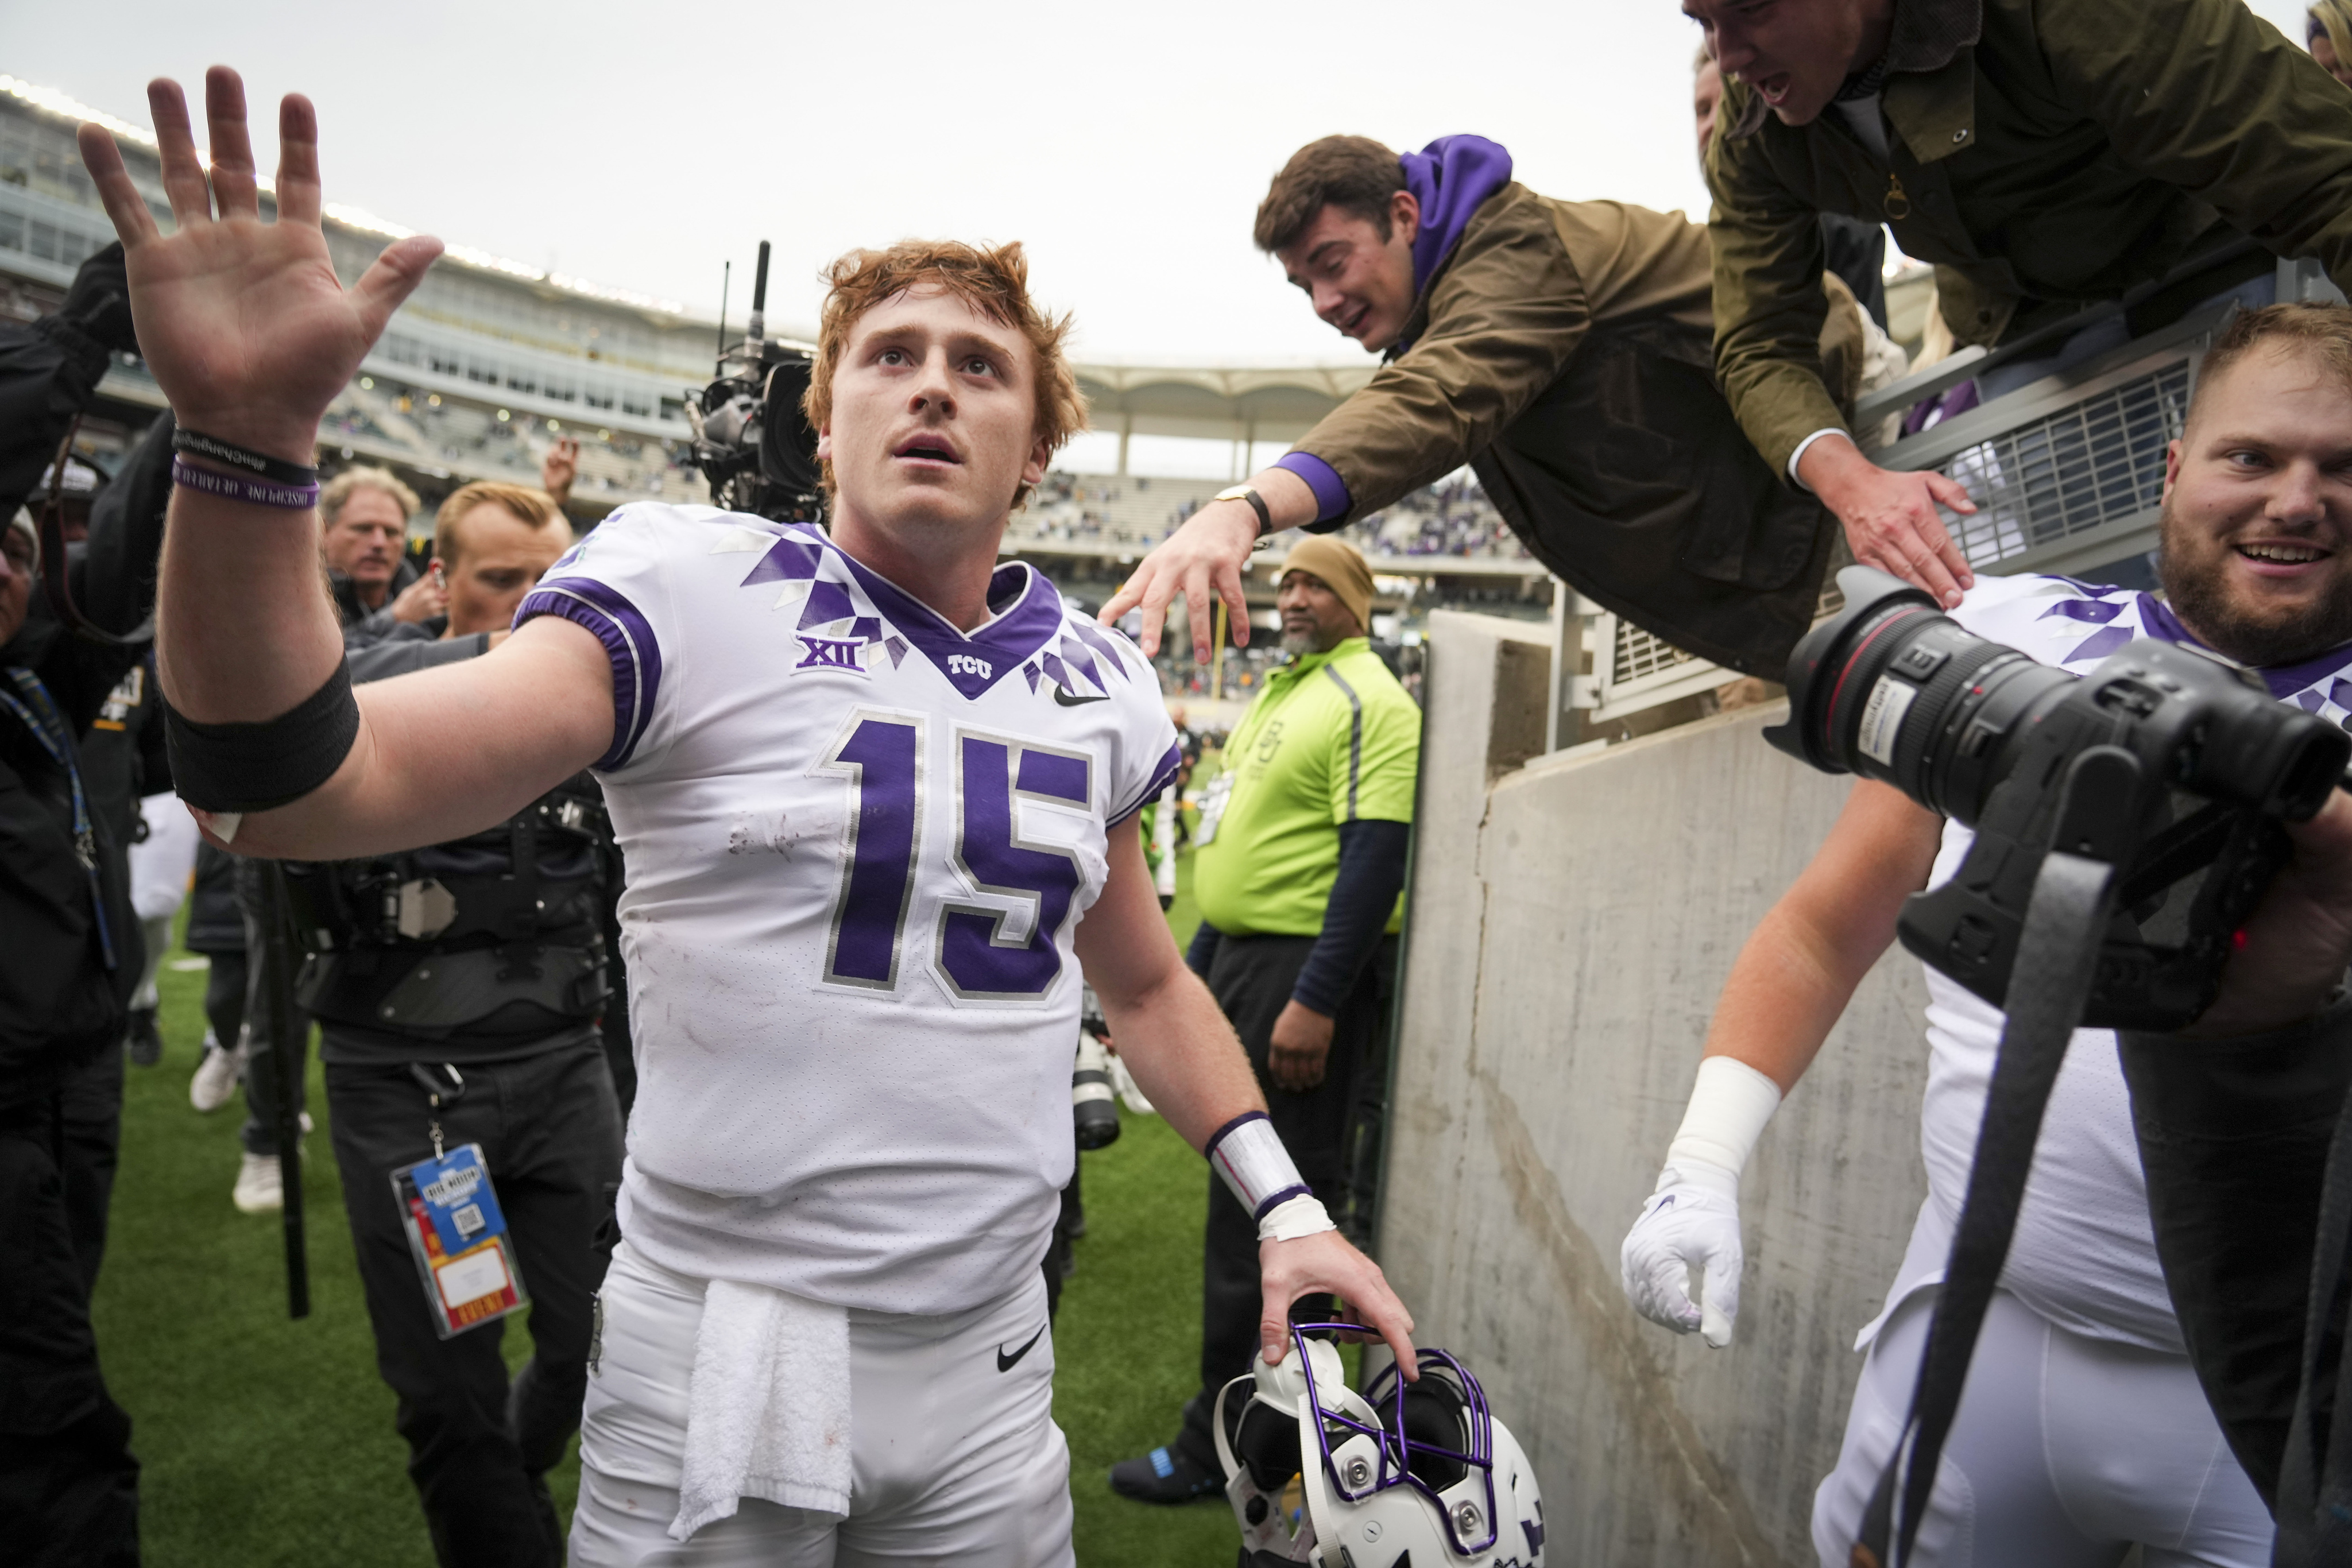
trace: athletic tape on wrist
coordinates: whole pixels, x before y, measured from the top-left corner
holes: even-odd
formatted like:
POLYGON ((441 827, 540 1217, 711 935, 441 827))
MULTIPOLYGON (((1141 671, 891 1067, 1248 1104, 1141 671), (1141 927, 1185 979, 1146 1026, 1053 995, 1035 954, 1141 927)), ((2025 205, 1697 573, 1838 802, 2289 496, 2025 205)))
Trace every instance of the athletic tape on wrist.
POLYGON ((1227 1123, 1211 1138, 1205 1152, 1210 1163, 1254 1219, 1263 1222, 1276 1206, 1298 1196, 1312 1196, 1265 1112, 1249 1112, 1227 1123))
POLYGON ((259 723, 200 724, 184 717, 174 707, 165 706, 167 747, 175 790, 187 804, 209 812, 244 813, 270 810, 305 796, 331 779, 356 741, 360 716, 347 663, 341 662, 320 690, 281 716, 259 723))
POLYGON ((1694 1164, 1715 1166, 1738 1178, 1761 1133, 1781 1103, 1781 1091, 1769 1076, 1733 1057, 1717 1055, 1703 1059, 1685 1114, 1667 1154, 1666 1165, 1679 1168, 1694 1164))
POLYGON ((1310 1194, 1300 1194, 1279 1202, 1260 1219, 1258 1232, 1259 1239, 1286 1241, 1337 1228, 1321 1202, 1310 1194))
POLYGON ((175 458, 171 470, 173 484, 226 499, 280 509, 306 511, 315 507, 321 491, 318 484, 290 485, 265 479, 220 473, 175 458))
POLYGON ((317 468, 283 460, 181 426, 174 431, 171 444, 174 453, 188 453, 224 464, 246 473, 286 486, 298 486, 319 483, 317 468))

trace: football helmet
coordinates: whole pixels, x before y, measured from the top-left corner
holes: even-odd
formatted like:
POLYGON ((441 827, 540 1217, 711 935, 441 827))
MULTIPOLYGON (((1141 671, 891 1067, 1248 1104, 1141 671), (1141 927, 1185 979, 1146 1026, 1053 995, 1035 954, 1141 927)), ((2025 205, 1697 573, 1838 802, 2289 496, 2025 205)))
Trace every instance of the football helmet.
POLYGON ((1538 1483, 1514 1437, 1492 1416, 1477 1379, 1444 1350, 1421 1349, 1419 1381, 1407 1384, 1391 1364, 1360 1394, 1348 1387, 1336 1344, 1307 1336, 1319 1331, 1372 1332, 1352 1323, 1293 1324, 1294 1354, 1274 1367, 1257 1357, 1251 1373, 1221 1389, 1212 1427, 1229 1499, 1243 1533, 1242 1568, 1273 1568, 1299 1562, 1319 1568, 1541 1568, 1545 1529, 1538 1483))

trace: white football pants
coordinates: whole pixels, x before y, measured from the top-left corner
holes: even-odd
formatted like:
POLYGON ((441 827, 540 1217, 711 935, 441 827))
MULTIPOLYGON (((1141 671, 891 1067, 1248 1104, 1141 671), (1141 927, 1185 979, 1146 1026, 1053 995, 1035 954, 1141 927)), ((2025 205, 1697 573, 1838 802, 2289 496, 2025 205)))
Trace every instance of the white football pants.
POLYGON ((590 1379, 582 1426, 580 1491, 569 1546, 576 1568, 864 1568, 867 1565, 969 1564, 975 1568, 1066 1568, 1073 1563, 1067 1445, 1051 1416, 1054 1357, 1042 1272, 983 1307, 941 1318, 851 1312, 852 1511, 846 1520, 746 1498, 733 1516, 707 1525, 683 1544, 671 1540, 703 1283, 649 1265, 623 1244, 603 1284, 601 1353, 590 1379))
MULTIPOLYGON (((1994 1292, 1914 1552, 1917 1568, 2111 1568, 2135 1542, 2143 1544, 2146 1568, 2262 1568, 2272 1561, 2273 1523, 2258 1495, 2230 1451, 2186 1357, 2084 1337, 2052 1324, 2005 1291, 1994 1292)), ((1822 1568, 1845 1568, 1862 1515, 1906 1415, 1937 1291, 1927 1288, 1901 1305, 1873 1343, 1855 1394, 1838 1465, 1815 1493, 1813 1534, 1822 1568)))

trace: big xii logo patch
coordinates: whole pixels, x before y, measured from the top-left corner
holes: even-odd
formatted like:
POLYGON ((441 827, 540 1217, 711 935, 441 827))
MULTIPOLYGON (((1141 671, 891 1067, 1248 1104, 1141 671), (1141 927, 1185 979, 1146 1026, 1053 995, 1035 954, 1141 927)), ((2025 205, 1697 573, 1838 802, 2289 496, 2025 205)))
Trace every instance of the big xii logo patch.
POLYGON ((816 636, 803 633, 799 639, 803 655, 795 669, 824 668, 865 674, 861 656, 866 641, 816 636))

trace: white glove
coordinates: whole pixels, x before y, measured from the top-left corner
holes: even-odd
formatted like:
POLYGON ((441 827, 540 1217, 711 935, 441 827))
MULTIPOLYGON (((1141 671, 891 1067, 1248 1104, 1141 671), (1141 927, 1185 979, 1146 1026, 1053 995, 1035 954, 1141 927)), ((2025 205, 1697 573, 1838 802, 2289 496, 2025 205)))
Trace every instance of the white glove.
POLYGON ((1727 1346, 1738 1311, 1739 1282, 1744 1262, 1738 1204, 1738 1176, 1712 1165, 1695 1161, 1667 1166, 1623 1243, 1621 1255, 1622 1285, 1630 1301, 1642 1315, 1679 1333, 1699 1333, 1712 1348, 1727 1346), (1687 1288, 1688 1270, 1694 1266, 1703 1270, 1703 1305, 1693 1304, 1687 1288))

